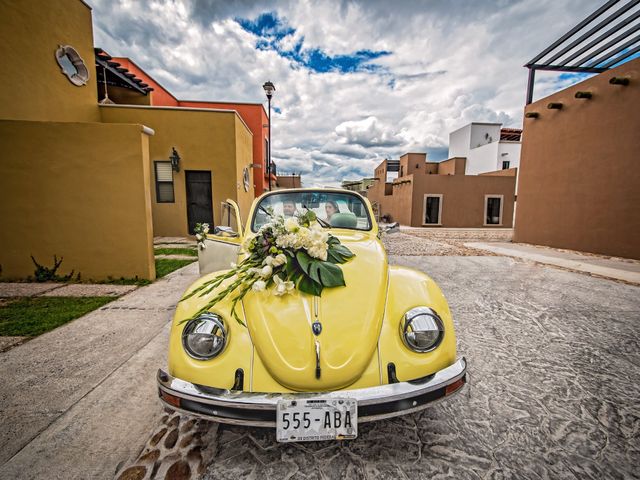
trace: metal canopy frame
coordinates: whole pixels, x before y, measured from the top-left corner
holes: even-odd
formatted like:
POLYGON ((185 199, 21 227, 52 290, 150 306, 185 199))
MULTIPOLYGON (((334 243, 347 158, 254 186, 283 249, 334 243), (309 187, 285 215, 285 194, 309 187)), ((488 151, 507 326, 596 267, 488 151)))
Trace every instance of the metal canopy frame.
POLYGON ((640 0, 609 0, 594 12, 523 66, 529 69, 526 104, 532 103, 536 70, 582 73, 601 73, 637 54, 640 49, 640 0), (599 33, 608 26, 604 32, 599 33))
POLYGON ((99 48, 95 48, 95 55, 96 67, 102 67, 97 69, 97 79, 99 84, 107 83, 107 85, 128 88, 136 91, 145 95, 154 89, 126 69, 122 67, 119 63, 112 61, 112 57, 99 48))

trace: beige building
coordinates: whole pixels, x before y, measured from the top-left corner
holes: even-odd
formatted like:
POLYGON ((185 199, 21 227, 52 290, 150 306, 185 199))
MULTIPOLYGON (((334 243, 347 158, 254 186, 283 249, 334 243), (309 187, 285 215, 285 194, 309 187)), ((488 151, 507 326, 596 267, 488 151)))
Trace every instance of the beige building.
POLYGON ((0 274, 3 279, 24 278, 34 273, 31 255, 42 265, 51 265, 54 255, 65 258, 58 273, 80 272, 82 279, 103 279, 108 277, 155 278, 153 235, 186 235, 194 221, 216 220, 216 207, 228 197, 237 201, 246 216, 253 194, 251 133, 237 113, 227 110, 151 107, 144 100, 151 90, 128 72, 116 70, 107 73, 107 87, 115 100, 136 105, 99 105, 91 9, 80 0, 62 0, 53 2, 8 0, 0 3, 0 58, 12 68, 0 81, 0 140, 5 154, 0 162, 0 274))
POLYGON ((375 170, 375 184, 368 189, 368 197, 381 220, 396 221, 404 225, 418 227, 440 227, 463 228, 490 227, 512 227, 515 193, 516 169, 509 169, 477 175, 465 175, 466 158, 454 158, 441 162, 427 162, 425 153, 407 153, 398 160, 384 160, 375 170), (398 172, 398 177, 388 182, 389 172, 398 172))
POLYGON ((273 186, 273 189, 285 189, 302 188, 301 174, 280 174, 277 176, 277 180, 273 186))
POLYGON ((518 194, 518 202, 514 241, 523 242, 631 258, 640 259, 640 98, 640 59, 635 59, 526 106, 518 194), (621 83, 610 83, 613 78, 622 79, 621 83))
POLYGON ((360 180, 352 181, 346 180, 341 182, 341 188, 348 190, 357 192, 362 195, 366 197, 368 189, 375 183, 375 177, 368 177, 360 180))

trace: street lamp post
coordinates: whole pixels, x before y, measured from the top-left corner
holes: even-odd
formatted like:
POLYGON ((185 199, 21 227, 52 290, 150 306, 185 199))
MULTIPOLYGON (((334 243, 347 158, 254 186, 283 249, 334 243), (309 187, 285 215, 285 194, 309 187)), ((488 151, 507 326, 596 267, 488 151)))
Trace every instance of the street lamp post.
POLYGON ((267 171, 268 179, 269 191, 271 191, 271 99, 276 89, 273 83, 269 81, 264 83, 263 88, 266 94, 268 101, 268 154, 267 171))

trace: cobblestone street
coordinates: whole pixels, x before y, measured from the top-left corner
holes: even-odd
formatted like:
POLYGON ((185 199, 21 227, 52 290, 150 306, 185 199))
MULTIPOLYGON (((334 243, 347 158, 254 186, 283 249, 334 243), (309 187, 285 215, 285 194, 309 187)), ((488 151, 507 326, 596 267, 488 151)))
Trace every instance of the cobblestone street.
POLYGON ((450 400, 411 416, 359 426, 359 439, 345 443, 330 442, 278 445, 273 431, 221 425, 216 436, 216 452, 205 473, 206 479, 229 478, 279 479, 328 478, 635 478, 640 460, 640 329, 640 288, 552 268, 519 262, 506 257, 404 257, 391 257, 391 262, 425 270, 439 283, 451 305, 457 328, 459 352, 470 361, 468 388, 450 400))

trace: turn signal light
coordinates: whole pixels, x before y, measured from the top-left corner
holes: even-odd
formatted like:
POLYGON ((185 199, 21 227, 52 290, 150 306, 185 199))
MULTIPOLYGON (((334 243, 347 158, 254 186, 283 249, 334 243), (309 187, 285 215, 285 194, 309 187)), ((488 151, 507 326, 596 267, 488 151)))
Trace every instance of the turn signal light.
POLYGON ((460 379, 445 387, 445 395, 449 395, 455 392, 459 389, 464 385, 466 380, 465 377, 460 378, 460 379))
POLYGON ((160 397, 167 403, 174 406, 179 408, 180 406, 180 398, 176 396, 169 394, 168 393, 161 390, 160 391, 160 397))

